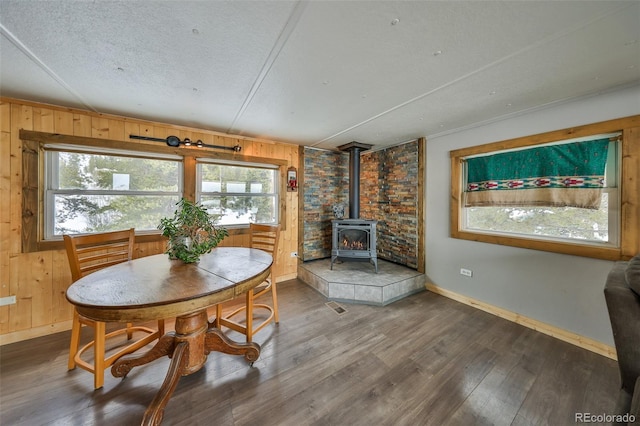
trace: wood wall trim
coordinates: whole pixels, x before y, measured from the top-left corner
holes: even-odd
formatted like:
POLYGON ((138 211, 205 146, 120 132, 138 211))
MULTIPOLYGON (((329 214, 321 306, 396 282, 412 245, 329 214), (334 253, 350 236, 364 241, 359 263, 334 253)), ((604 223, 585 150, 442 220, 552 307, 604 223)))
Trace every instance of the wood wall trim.
POLYGON ((38 142, 28 141, 23 141, 22 148, 22 170, 23 174, 22 197, 22 252, 29 252, 37 251, 38 231, 39 203, 38 204, 40 186, 39 179, 40 174, 38 161, 40 148, 38 142))
POLYGON ((298 224, 298 234, 297 255, 298 265, 304 261, 304 210, 305 176, 304 172, 305 170, 305 151, 302 147, 299 152, 298 161, 299 161, 298 168, 298 189, 299 193, 298 198, 298 216, 297 220, 298 224))
POLYGON ((426 270, 426 237, 425 202, 426 196, 425 192, 426 188, 426 138, 418 138, 417 144, 418 146, 418 172, 417 195, 418 230, 417 268, 417 271, 424 274, 426 270))
POLYGON ((626 260, 640 253, 640 126, 626 129, 623 132, 622 162, 621 189, 621 234, 624 233, 624 239, 621 235, 621 257, 626 260))
POLYGON ((427 290, 464 304, 481 310, 542 333, 606 357, 617 360, 617 356, 615 348, 600 342, 534 319, 478 300, 440 287, 432 283, 426 283, 425 286, 427 290))

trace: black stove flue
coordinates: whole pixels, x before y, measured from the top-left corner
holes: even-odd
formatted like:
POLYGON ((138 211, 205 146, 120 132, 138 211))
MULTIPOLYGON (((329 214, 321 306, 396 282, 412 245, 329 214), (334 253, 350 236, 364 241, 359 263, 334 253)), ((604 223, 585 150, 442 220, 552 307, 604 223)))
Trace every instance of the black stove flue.
POLYGON ((360 153, 369 149, 373 146, 371 145, 354 141, 338 147, 339 150, 349 152, 349 219, 358 219, 360 215, 360 153))

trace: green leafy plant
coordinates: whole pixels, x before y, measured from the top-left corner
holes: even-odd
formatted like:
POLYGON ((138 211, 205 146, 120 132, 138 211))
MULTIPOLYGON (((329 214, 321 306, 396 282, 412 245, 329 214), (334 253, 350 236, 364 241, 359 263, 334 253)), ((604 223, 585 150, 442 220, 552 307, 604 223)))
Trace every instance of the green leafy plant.
POLYGON ((198 261, 201 255, 209 252, 214 248, 228 235, 228 231, 224 228, 216 226, 217 216, 209 214, 205 208, 198 203, 192 202, 183 198, 177 203, 178 207, 172 218, 162 218, 158 229, 162 230, 162 235, 169 238, 167 253, 171 259, 179 259, 186 263, 193 263, 198 261))

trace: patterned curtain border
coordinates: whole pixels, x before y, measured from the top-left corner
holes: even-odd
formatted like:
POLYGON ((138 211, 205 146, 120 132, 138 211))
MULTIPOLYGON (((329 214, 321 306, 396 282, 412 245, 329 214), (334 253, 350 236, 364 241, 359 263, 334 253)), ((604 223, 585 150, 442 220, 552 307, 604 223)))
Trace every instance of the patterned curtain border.
POLYGON ((583 188, 578 190, 571 188, 542 188, 540 189, 526 189, 514 191, 491 191, 469 192, 464 193, 464 207, 471 207, 502 206, 508 207, 529 206, 567 207, 567 206, 591 209, 596 209, 600 208, 602 188, 583 188))

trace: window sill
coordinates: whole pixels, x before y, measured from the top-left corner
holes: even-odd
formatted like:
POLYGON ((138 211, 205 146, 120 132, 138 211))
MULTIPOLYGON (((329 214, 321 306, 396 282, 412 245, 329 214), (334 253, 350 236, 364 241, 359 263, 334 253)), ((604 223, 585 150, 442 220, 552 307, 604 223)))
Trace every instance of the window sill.
MULTIPOLYGON (((166 238, 162 236, 159 231, 144 231, 135 235, 135 243, 148 243, 162 241, 166 241, 166 238)), ((53 240, 39 241, 37 244, 37 251, 61 250, 65 250, 64 241, 61 239, 57 240, 53 240)), ((238 235, 247 234, 251 231, 247 225, 246 227, 228 228, 229 235, 238 235)))
MULTIPOLYGON (((61 239, 57 240, 46 240, 38 241, 37 246, 37 251, 60 250, 65 250, 64 241, 61 239)), ((135 243, 142 243, 155 242, 165 240, 167 239, 158 232, 151 232, 153 233, 136 234, 135 239, 135 243)))
POLYGON ((583 243, 560 242, 547 240, 541 240, 511 236, 507 236, 492 234, 486 234, 467 231, 452 232, 452 238, 516 247, 527 249, 538 250, 579 256, 609 260, 617 260, 621 259, 622 255, 620 248, 602 245, 591 245, 583 243))

